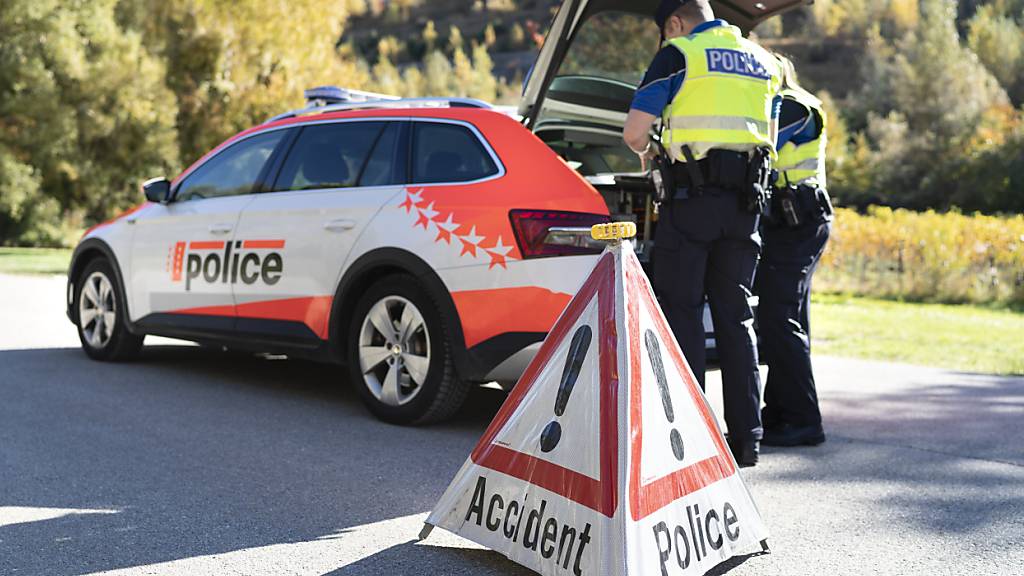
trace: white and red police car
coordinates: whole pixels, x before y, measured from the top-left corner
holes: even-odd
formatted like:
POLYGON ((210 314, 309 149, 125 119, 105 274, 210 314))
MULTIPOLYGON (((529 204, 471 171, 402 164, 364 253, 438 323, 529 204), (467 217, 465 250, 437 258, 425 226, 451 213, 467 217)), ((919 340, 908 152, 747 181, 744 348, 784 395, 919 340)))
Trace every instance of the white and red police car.
POLYGON ((589 270, 601 247, 579 232, 608 219, 608 208, 592 186, 516 120, 477 101, 450 99, 327 103, 339 89, 311 93, 320 104, 274 119, 225 141, 171 182, 161 178, 144 184, 147 204, 88 231, 76 249, 69 273, 68 310, 87 355, 104 361, 131 357, 149 334, 343 362, 373 413, 394 422, 426 422, 445 418, 459 408, 471 383, 495 379, 514 380, 524 361, 513 356, 541 340, 589 270))
MULTIPOLYGON (((518 107, 522 123, 480 101, 464 99, 397 99, 331 88, 309 91, 310 104, 229 138, 172 181, 157 179, 145 183, 146 204, 89 230, 74 252, 68 278, 67 307, 86 354, 98 360, 126 359, 138 352, 147 333, 249 350, 280 353, 343 363, 370 410, 381 419, 402 423, 436 422, 456 413, 473 382, 514 382, 603 249, 588 238, 589 225, 614 219, 635 220, 642 232, 636 247, 646 263, 655 218, 649 202, 650 182, 621 140, 621 129, 634 88, 657 45, 658 31, 649 18, 657 0, 571 1, 560 7, 518 107), (626 29, 636 37, 609 56, 607 35, 626 29)), ((715 7, 744 29, 806 0, 738 0, 715 7)), ((709 348, 713 349, 709 314, 704 314, 709 348)))

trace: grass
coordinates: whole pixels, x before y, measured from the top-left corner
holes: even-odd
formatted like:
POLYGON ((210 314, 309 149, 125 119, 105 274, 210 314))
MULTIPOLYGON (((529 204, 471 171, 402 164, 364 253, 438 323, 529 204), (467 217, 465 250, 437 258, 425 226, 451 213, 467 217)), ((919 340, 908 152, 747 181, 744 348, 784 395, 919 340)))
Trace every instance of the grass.
POLYGON ((22 248, 16 248, 0 247, 0 273, 13 274, 63 274, 67 273, 72 251, 68 249, 22 248))
POLYGON ((1011 310, 978 306, 910 303, 848 296, 814 294, 812 302, 812 336, 815 353, 896 361, 974 372, 1024 375, 1024 313, 1011 310))
MULTIPOLYGON (((925 304, 828 294, 813 294, 812 329, 815 353, 903 362, 968 371, 1001 374, 1024 374, 1024 313, 1007 309, 968 305, 925 304)), ((70 249, 0 248, 0 274, 65 274, 72 254, 70 249)))

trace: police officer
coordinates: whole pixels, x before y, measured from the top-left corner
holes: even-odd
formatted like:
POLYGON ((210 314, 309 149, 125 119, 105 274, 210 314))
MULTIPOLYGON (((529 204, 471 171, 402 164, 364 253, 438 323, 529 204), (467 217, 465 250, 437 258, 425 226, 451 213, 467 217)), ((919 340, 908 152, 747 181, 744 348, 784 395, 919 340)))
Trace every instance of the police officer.
POLYGON ((769 369, 765 390, 765 407, 762 413, 765 428, 763 444, 775 446, 816 445, 825 441, 810 357, 809 299, 812 277, 830 235, 832 208, 827 191, 825 170, 826 116, 818 99, 798 86, 791 62, 782 57, 783 84, 776 169, 779 175, 772 197, 770 216, 763 221, 763 258, 758 270, 755 287, 759 296, 758 319, 764 356, 769 369))
POLYGON ((664 179, 674 180, 661 207, 653 254, 654 284, 668 320, 693 371, 703 388, 706 358, 703 317, 705 295, 710 304, 722 374, 726 421, 732 450, 740 466, 756 465, 761 437, 760 382, 752 312, 749 299, 760 248, 758 225, 774 151, 776 127, 774 117, 780 80, 777 60, 756 44, 742 37, 739 29, 715 18, 707 0, 662 0, 654 17, 665 39, 635 95, 624 129, 624 140, 645 162, 654 159, 656 147, 648 135, 658 116, 662 121, 661 142, 669 162, 664 179))

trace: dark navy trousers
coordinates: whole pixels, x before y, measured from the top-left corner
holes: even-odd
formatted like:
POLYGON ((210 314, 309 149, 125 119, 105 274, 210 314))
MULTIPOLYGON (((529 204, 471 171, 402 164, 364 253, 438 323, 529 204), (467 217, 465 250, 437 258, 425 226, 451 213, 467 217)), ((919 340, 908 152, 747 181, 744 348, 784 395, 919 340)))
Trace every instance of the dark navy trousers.
POLYGON ((762 230, 763 244, 763 257, 756 276, 755 290, 759 297, 758 313, 758 327, 761 337, 763 355, 769 370, 764 393, 765 408, 763 414, 764 426, 771 427, 787 423, 798 426, 821 425, 821 418, 810 356, 810 333, 809 310, 812 278, 830 234, 831 223, 812 220, 796 228, 766 225, 762 230))
POLYGON ((656 231, 653 256, 654 285, 664 312, 690 366, 703 389, 706 364, 703 313, 706 295, 710 305, 722 375, 726 423, 731 437, 743 442, 761 439, 760 384, 753 313, 749 301, 760 249, 759 217, 742 208, 735 192, 705 187, 703 195, 663 203, 656 231))

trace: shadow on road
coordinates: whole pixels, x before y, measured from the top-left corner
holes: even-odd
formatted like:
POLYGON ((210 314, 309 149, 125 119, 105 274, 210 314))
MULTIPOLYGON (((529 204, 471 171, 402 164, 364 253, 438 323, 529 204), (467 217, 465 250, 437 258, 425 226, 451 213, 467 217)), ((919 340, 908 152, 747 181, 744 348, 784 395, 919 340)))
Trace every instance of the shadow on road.
MULTIPOLYGON (((291 543, 306 543, 367 524, 429 511, 504 400, 503 392, 478 388, 453 423, 421 428, 396 427, 373 420, 334 366, 236 355, 190 346, 147 346, 142 360, 125 365, 90 362, 78 349, 0 351, 0 507, 106 510, 114 513, 70 513, 0 526, 0 574, 83 574, 291 543)), ((763 465, 745 474, 759 494, 781 499, 803 494, 827 495, 828 503, 803 498, 811 515, 816 507, 847 503, 865 531, 908 525, 933 535, 969 535, 994 524, 1008 527, 992 546, 1022 545, 1024 489, 1020 484, 1023 380, 954 374, 949 381, 913 382, 899 389, 853 389, 828 398, 829 443, 815 449, 765 450, 763 465)), ((492 552, 408 542, 395 546, 405 535, 383 535, 384 547, 329 574, 402 574, 407 573, 462 574, 486 565, 503 573, 529 573, 492 552)), ((714 574, 724 574, 746 562, 747 556, 721 566, 714 574)), ((787 534, 782 528, 791 548, 799 547, 800 533, 787 534)))
POLYGON ((119 510, 113 514, 78 514, 0 527, 0 573, 7 562, 21 574, 80 574, 281 543, 309 541, 357 525, 429 511, 505 398, 501 391, 475 389, 460 415, 449 424, 407 429, 378 422, 364 410, 355 391, 344 384, 339 367, 296 361, 262 359, 189 346, 147 346, 140 361, 126 364, 92 363, 77 349, 0 351, 0 463, 0 507, 22 507, 119 510))
POLYGON ((321 576, 377 576, 383 574, 422 574, 424 565, 434 567, 431 573, 454 574, 472 574, 493 568, 496 563, 502 565, 501 574, 511 576, 528 576, 536 573, 510 561, 500 554, 491 550, 444 547, 418 543, 413 540, 386 549, 337 570, 327 572, 321 576), (440 572, 435 571, 438 567, 442 567, 440 572))
POLYGON ((863 387, 851 386, 827 397, 826 423, 830 440, 819 448, 763 448, 763 460, 786 459, 785 469, 763 481, 807 492, 829 486, 837 501, 872 500, 870 510, 891 520, 884 522, 900 530, 908 524, 920 531, 943 536, 967 536, 1000 527, 1006 544, 1024 545, 1024 449, 1024 379, 896 366, 911 373, 894 375, 891 382, 865 382, 863 387))

